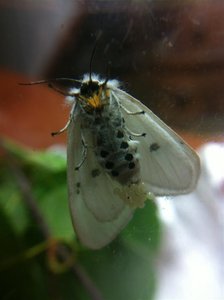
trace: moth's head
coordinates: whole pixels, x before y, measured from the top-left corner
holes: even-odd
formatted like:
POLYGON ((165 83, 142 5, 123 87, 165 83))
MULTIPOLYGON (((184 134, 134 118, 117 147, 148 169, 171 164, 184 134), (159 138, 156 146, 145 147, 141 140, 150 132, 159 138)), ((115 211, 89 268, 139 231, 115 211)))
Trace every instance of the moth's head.
POLYGON ((80 88, 80 95, 86 98, 90 98, 94 95, 96 94, 97 95, 99 94, 100 86, 99 81, 92 81, 88 80, 90 81, 83 81, 80 88))
POLYGON ((103 82, 100 81, 96 79, 92 79, 88 80, 83 80, 82 85, 81 83, 80 91, 78 99, 80 100, 80 104, 82 105, 85 110, 90 112, 96 110, 102 110, 105 105, 109 103, 109 90, 105 81, 103 82))

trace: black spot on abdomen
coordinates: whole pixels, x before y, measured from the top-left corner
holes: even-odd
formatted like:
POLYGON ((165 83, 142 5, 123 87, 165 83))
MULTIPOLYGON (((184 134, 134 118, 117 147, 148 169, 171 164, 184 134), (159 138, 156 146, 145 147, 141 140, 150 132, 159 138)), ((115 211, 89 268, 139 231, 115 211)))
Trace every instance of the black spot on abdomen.
POLYGON ((100 155, 103 159, 104 158, 108 156, 109 154, 109 152, 105 150, 101 150, 100 155))
POLYGON ((119 172, 116 170, 112 170, 111 173, 112 176, 115 177, 119 176, 119 172))
POLYGON ((110 161, 106 161, 105 165, 106 169, 113 169, 114 165, 114 162, 110 161))
POLYGON ((122 124, 122 118, 118 117, 113 119, 113 113, 111 117, 111 123, 110 121, 103 123, 101 127, 95 132, 95 152, 99 163, 105 172, 115 180, 123 184, 127 184, 135 182, 138 182, 140 176, 139 173, 140 166, 138 158, 138 153, 137 148, 138 142, 131 139, 128 132, 122 124))
POLYGON ((128 152, 125 156, 125 160, 129 161, 133 160, 134 156, 133 158, 133 154, 129 153, 128 152))
POLYGON ((134 169, 135 168, 135 164, 136 163, 133 162, 129 163, 128 168, 130 169, 134 169))
POLYGON ((122 142, 120 145, 120 148, 122 149, 126 149, 130 146, 129 145, 127 142, 123 141, 122 142))
POLYGON ((119 139, 124 137, 124 133, 120 130, 118 130, 116 137, 119 138, 119 139))

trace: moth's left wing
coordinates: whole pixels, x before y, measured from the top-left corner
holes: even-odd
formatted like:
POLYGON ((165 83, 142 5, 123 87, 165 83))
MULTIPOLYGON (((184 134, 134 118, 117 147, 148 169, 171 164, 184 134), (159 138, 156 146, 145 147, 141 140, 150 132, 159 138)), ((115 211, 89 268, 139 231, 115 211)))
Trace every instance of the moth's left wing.
POLYGON ((77 234, 82 243, 92 249, 98 249, 106 245, 113 240, 126 225, 132 216, 133 210, 127 205, 123 201, 117 192, 120 189, 122 193, 123 188, 114 180, 109 176, 99 164, 96 158, 91 140, 91 131, 81 129, 81 118, 79 114, 76 114, 69 125, 68 132, 67 161, 67 176, 69 197, 70 209, 73 223, 77 234), (87 152, 85 157, 84 148, 81 138, 82 134, 85 139, 84 143, 87 143, 87 152), (74 170, 84 157, 84 160, 78 171, 74 170))
POLYGON ((179 136, 150 110, 138 100, 125 92, 115 87, 111 86, 111 97, 114 97, 127 111, 135 112, 144 111, 144 114, 131 115, 124 112, 125 125, 131 132, 144 133, 147 135, 140 137, 132 137, 140 142, 138 148, 140 155, 141 179, 148 187, 149 191, 157 195, 175 195, 189 193, 195 188, 200 172, 200 164, 199 157, 191 147, 186 144, 180 136, 179 136))

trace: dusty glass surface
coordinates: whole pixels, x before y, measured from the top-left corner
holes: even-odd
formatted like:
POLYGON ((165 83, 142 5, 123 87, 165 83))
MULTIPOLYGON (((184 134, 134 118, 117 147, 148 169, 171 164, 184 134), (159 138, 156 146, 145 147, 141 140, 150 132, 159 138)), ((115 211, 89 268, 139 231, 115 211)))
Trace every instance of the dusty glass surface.
MULTIPOLYGON (((73 271, 55 271, 55 265, 49 269, 46 261, 56 260, 49 245, 43 246, 43 251, 36 250, 31 259, 26 256, 28 250, 43 242, 36 224, 28 215, 23 202, 24 192, 18 181, 18 167, 10 169, 3 154, 2 165, 1 211, 2 217, 1 244, 5 245, 1 253, 0 276, 4 280, 3 289, 0 296, 11 299, 51 299, 100 299, 203 299, 222 298, 221 281, 223 254, 223 201, 223 145, 224 89, 223 85, 224 37, 223 33, 224 23, 223 18, 224 4, 220 1, 65 1, 60 0, 31 2, 23 0, 18 3, 14 1, 1 1, 0 7, 1 41, 0 54, 1 98, 0 135, 37 151, 56 144, 65 145, 66 136, 52 139, 49 133, 63 127, 69 114, 69 108, 64 105, 62 96, 48 90, 46 86, 25 87, 19 86, 19 82, 60 77, 81 79, 82 75, 90 72, 90 57, 96 44, 96 49, 92 64, 92 70, 104 78, 108 77, 119 80, 123 89, 140 100, 199 151, 202 163, 202 175, 197 188, 192 194, 178 197, 157 199, 156 203, 149 202, 144 210, 138 210, 132 222, 111 245, 97 252, 87 250, 75 242, 75 260, 73 271), (25 278, 28 274, 30 289, 25 288, 25 278), (16 179, 12 182, 11 173, 16 179), (10 279, 13 273, 14 282, 10 279)), ((65 238, 70 247, 74 242, 74 236, 67 204, 65 164, 65 158, 52 156, 41 152, 32 153, 8 145, 2 152, 13 153, 33 189, 32 194, 40 206, 56 241, 65 238)), ((57 156, 59 151, 52 152, 57 156)))

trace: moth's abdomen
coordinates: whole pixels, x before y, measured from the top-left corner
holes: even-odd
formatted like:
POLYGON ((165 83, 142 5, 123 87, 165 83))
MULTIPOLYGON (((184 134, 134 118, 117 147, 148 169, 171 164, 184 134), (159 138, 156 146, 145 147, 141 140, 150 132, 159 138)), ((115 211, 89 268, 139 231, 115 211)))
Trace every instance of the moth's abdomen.
POLYGON ((96 142, 97 144, 96 150, 97 148, 96 154, 100 164, 110 176, 117 180, 122 184, 137 183, 140 181, 139 174, 139 164, 138 153, 137 148, 138 142, 130 140, 129 138, 122 128, 120 128, 115 131, 111 133, 103 132, 99 132, 96 142))

